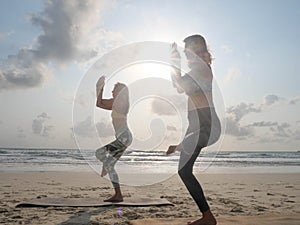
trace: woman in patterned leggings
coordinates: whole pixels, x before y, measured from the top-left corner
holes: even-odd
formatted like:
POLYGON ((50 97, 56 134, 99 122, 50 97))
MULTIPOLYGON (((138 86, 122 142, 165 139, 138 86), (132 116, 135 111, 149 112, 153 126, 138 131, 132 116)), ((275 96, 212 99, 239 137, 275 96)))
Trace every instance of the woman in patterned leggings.
POLYGON ((96 106, 100 108, 113 111, 111 112, 113 127, 114 127, 116 140, 96 150, 96 157, 103 163, 101 176, 108 174, 111 181, 115 190, 115 194, 110 198, 103 201, 110 202, 122 202, 123 198, 120 187, 118 175, 114 167, 116 163, 126 149, 132 142, 132 136, 127 124, 127 116, 129 108, 129 96, 128 89, 126 85, 121 83, 116 83, 112 92, 113 98, 109 99, 103 99, 103 89, 105 82, 104 76, 99 78, 96 86, 97 96, 97 101, 96 106))

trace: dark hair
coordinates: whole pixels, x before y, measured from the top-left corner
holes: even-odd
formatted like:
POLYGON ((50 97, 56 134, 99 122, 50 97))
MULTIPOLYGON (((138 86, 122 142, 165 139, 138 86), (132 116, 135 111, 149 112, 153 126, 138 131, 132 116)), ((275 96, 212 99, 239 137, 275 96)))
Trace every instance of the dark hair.
POLYGON ((191 50, 198 56, 206 62, 206 63, 211 64, 212 59, 207 47, 206 41, 205 41, 204 37, 198 34, 194 34, 196 35, 192 35, 187 37, 182 41, 185 43, 186 47, 188 47, 192 44, 199 44, 192 47, 191 50))

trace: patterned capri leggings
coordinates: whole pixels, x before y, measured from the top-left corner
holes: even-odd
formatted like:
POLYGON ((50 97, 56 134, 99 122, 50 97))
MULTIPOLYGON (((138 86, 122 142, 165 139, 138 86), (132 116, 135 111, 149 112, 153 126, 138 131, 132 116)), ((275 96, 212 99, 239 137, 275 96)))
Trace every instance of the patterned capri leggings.
POLYGON ((117 173, 115 169, 115 165, 126 149, 131 143, 132 141, 132 136, 128 128, 124 130, 121 131, 123 132, 118 132, 116 135, 116 140, 96 150, 96 158, 102 162, 103 164, 104 169, 108 172, 109 176, 114 188, 118 188, 120 187, 119 182, 119 178, 117 173))

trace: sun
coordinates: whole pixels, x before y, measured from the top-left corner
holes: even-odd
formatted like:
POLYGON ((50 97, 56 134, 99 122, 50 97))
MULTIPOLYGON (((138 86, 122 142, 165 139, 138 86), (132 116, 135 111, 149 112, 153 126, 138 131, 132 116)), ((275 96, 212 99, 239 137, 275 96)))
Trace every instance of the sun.
POLYGON ((143 74, 148 77, 157 77, 169 80, 171 80, 170 75, 170 70, 171 70, 170 66, 160 62, 144 62, 137 66, 137 70, 138 70, 143 74))

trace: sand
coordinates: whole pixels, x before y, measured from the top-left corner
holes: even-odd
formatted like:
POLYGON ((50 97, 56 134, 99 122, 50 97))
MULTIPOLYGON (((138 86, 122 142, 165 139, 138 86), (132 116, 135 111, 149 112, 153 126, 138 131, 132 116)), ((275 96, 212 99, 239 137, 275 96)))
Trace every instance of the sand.
MULTIPOLYGON (((98 198, 109 197, 113 192, 110 182, 93 172, 27 172, 25 173, 0 173, 0 191, 1 195, 0 212, 0 224, 77 224, 128 225, 130 220, 149 218, 198 218, 200 214, 196 206, 177 175, 163 182, 151 185, 137 187, 131 186, 122 186, 124 198, 139 197, 166 198, 176 206, 150 207, 77 207, 51 207, 15 208, 16 204, 28 199, 45 197, 58 198, 98 198)), ((219 225, 227 225, 226 221, 235 221, 229 224, 250 224, 254 225, 265 224, 288 225, 300 223, 300 208, 299 199, 300 183, 299 174, 273 174, 205 174, 197 175, 201 182, 212 210, 217 217, 219 225)))

